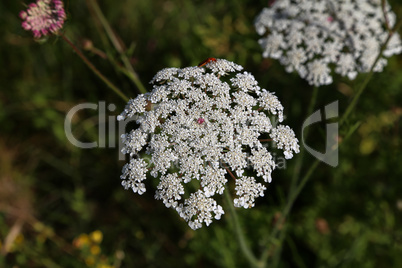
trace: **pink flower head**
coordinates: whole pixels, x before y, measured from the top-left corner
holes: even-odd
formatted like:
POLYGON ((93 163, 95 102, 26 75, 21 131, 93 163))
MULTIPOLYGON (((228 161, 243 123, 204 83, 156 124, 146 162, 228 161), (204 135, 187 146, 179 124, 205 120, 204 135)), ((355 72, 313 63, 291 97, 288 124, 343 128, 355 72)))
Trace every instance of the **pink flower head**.
POLYGON ((200 117, 199 119, 198 117, 197 123, 200 124, 204 123, 205 121, 205 119, 204 119, 200 117))
POLYGON ((22 20, 22 28, 28 31, 32 31, 35 38, 39 38, 53 33, 57 33, 58 30, 62 28, 63 25, 66 18, 66 14, 64 10, 64 6, 62 0, 37 0, 37 2, 29 4, 27 11, 21 11, 19 15, 22 20))

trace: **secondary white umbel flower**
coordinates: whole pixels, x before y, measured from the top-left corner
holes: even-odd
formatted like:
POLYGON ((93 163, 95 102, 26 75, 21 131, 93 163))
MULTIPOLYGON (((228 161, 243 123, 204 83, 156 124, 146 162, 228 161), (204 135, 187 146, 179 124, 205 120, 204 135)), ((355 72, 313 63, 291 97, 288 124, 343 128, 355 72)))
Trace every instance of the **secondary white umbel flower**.
MULTIPOLYGON (((385 16, 382 9, 381 0, 345 0, 339 1, 317 0, 275 0, 269 8, 264 8, 255 20, 255 26, 258 34, 266 36, 258 41, 263 49, 263 56, 279 60, 281 64, 285 65, 288 72, 297 71, 300 76, 305 79, 312 85, 318 86, 332 83, 331 68, 337 73, 353 80, 359 72, 368 72, 379 54, 381 46, 388 37, 386 23, 390 29, 394 26, 396 18, 389 5, 385 2, 385 16)), ((382 55, 388 57, 402 52, 402 46, 400 36, 394 33, 382 55)), ((388 62, 383 56, 373 70, 379 73, 388 62)))
POLYGON ((186 220, 192 229, 201 228, 203 223, 209 225, 213 219, 220 219, 224 211, 214 198, 223 194, 227 184, 233 185, 236 195, 234 206, 248 208, 254 206, 255 198, 263 195, 266 188, 263 183, 271 183, 271 174, 276 166, 274 159, 262 140, 271 140, 277 143, 277 148, 282 149, 286 159, 292 158, 293 154, 299 152, 298 141, 293 131, 287 126, 271 124, 271 119, 283 120, 283 107, 276 96, 272 93, 260 88, 253 75, 241 71, 243 67, 227 60, 213 58, 201 67, 173 68, 164 69, 157 73, 151 82, 153 89, 151 93, 140 95, 128 103, 118 120, 135 120, 138 126, 122 137, 124 146, 122 152, 130 155, 132 160, 123 167, 122 184, 125 189, 132 189, 135 193, 142 194, 146 191, 144 180, 150 177, 156 178, 158 182, 155 198, 162 200, 166 207, 174 208, 182 218, 186 220), (245 171, 248 167, 247 176, 245 171))

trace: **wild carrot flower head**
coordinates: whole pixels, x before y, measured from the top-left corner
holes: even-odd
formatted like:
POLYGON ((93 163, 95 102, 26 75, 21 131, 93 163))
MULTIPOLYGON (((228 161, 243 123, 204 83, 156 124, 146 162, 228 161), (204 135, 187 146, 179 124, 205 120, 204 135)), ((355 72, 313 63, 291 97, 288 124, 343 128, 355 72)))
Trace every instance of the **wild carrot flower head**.
POLYGON ((57 33, 62 27, 66 18, 63 2, 59 0, 39 0, 35 3, 28 4, 28 9, 25 11, 21 11, 19 15, 22 20, 23 20, 22 25, 23 28, 28 31, 32 31, 35 38, 39 38, 53 33, 57 33))
MULTIPOLYGON (((269 8, 264 8, 255 20, 255 26, 258 33, 265 36, 258 41, 263 49, 263 56, 278 59, 288 72, 297 71, 301 77, 305 79, 312 85, 318 86, 332 83, 331 69, 342 76, 346 76, 350 79, 354 79, 359 72, 368 72, 380 52, 381 46, 388 37, 387 28, 392 28, 395 23, 395 16, 387 2, 383 11, 381 0, 348 0, 338 1, 316 0, 279 0, 273 2, 269 8)), ((401 53, 402 47, 399 35, 395 32, 382 55, 388 57, 392 55, 401 53)), ((383 56, 373 70, 379 73, 388 62, 383 56)))
POLYGON ((283 107, 276 96, 272 93, 259 87, 253 75, 247 72, 241 72, 242 66, 223 59, 208 62, 204 67, 169 68, 159 71, 152 80, 153 88, 151 93, 140 95, 128 103, 118 120, 135 120, 138 126, 122 137, 124 145, 122 152, 130 155, 132 160, 123 167, 122 184, 125 189, 132 189, 135 193, 142 194, 147 190, 144 181, 150 176, 156 178, 158 182, 155 198, 163 201, 166 206, 174 208, 188 223, 191 228, 196 229, 201 227, 203 222, 208 226, 214 218, 219 219, 224 211, 214 198, 223 194, 226 184, 233 185, 236 195, 234 206, 248 208, 254 206, 255 197, 264 196, 265 184, 271 182, 271 173, 276 168, 275 158, 267 148, 267 140, 277 142, 277 148, 283 150, 285 159, 293 158, 293 153, 299 152, 298 140, 290 127, 270 122, 283 121, 283 107))

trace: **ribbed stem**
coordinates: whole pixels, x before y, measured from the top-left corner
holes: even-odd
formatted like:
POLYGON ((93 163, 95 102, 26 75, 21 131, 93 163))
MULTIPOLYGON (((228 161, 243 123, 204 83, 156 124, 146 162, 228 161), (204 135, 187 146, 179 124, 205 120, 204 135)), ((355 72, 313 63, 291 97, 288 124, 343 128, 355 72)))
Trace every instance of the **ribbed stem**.
MULTIPOLYGON (((318 166, 320 162, 317 158, 310 167, 305 175, 300 182, 289 195, 288 201, 283 211, 281 219, 279 219, 272 232, 268 238, 266 242, 267 247, 275 240, 278 234, 282 230, 279 230, 279 226, 286 220, 292 208, 294 203, 304 187, 312 176, 313 173, 318 166)), ((402 20, 400 20, 389 34, 385 42, 382 46, 380 52, 372 66, 371 65, 370 71, 367 75, 365 79, 358 89, 357 92, 352 101, 348 106, 343 116, 340 118, 340 127, 346 120, 355 107, 360 96, 364 91, 368 84, 374 72, 374 69, 378 61, 382 56, 382 54, 394 32, 398 31, 402 24, 402 20)), ((261 257, 261 262, 265 264, 269 256, 267 250, 265 250, 261 257)), ((287 230, 284 227, 283 230, 287 230)))
POLYGON ((228 204, 233 221, 234 225, 234 230, 237 238, 239 242, 240 248, 244 255, 247 259, 252 267, 261 268, 265 266, 264 264, 259 262, 252 252, 246 241, 244 234, 241 228, 239 220, 235 209, 233 203, 233 201, 230 195, 229 190, 227 187, 224 192, 225 193, 225 197, 228 204))
POLYGON ((111 27, 108 21, 104 16, 99 6, 95 0, 88 0, 105 31, 111 42, 119 54, 122 61, 127 71, 128 72, 124 72, 134 83, 142 94, 148 92, 140 80, 138 75, 135 71, 128 58, 119 40, 114 32, 111 27))
POLYGON ((96 75, 110 88, 126 102, 128 102, 129 98, 120 90, 108 79, 93 65, 77 47, 68 39, 65 35, 61 34, 62 39, 66 41, 84 62, 94 73, 96 75))

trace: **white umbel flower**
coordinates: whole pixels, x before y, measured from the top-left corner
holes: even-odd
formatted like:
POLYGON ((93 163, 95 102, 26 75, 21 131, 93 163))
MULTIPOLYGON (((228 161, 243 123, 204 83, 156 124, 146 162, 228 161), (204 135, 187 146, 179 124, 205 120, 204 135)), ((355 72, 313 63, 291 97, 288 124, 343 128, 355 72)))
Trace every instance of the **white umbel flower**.
POLYGON ((233 204, 240 207, 249 208, 254 206, 256 198, 263 195, 267 183, 271 182, 271 174, 276 165, 270 151, 262 141, 270 138, 278 143, 278 148, 283 150, 285 158, 290 158, 299 151, 298 141, 290 127, 274 126, 270 122, 283 121, 283 107, 274 94, 260 87, 252 74, 240 71, 244 68, 228 60, 214 59, 201 67, 173 68, 164 69, 157 73, 151 82, 153 89, 151 93, 139 95, 136 99, 129 101, 125 109, 117 119, 122 120, 134 120, 138 126, 122 137, 123 145, 122 152, 134 158, 124 166, 121 178, 125 189, 130 189, 142 195, 145 191, 145 181, 147 177, 153 177, 159 181, 156 192, 155 199, 162 200, 166 207, 174 208, 193 230, 199 228, 204 224, 209 225, 213 219, 219 219, 224 212, 222 207, 214 199, 223 193, 227 185, 235 185, 236 197, 233 204), (246 168, 251 171, 244 176, 246 168))
POLYGON ((235 183, 236 185, 235 189, 238 197, 238 198, 234 199, 234 206, 236 207, 240 207, 249 208, 254 207, 254 202, 256 197, 263 196, 264 196, 264 191, 266 187, 260 183, 256 182, 255 178, 251 177, 247 177, 246 176, 238 178, 235 183))
MULTIPOLYGON (((388 3, 385 3, 386 17, 382 9, 381 0, 347 0, 339 1, 317 0, 277 0, 268 8, 264 8, 255 20, 255 26, 257 33, 265 36, 258 41, 263 49, 263 57, 278 59, 284 65, 287 72, 295 71, 312 85, 318 86, 332 83, 331 69, 342 76, 346 76, 350 79, 354 79, 359 72, 368 72, 373 64, 380 51, 380 47, 384 43, 388 36, 385 17, 388 19, 388 27, 392 28, 395 23, 396 17, 388 3)), ((402 52, 402 46, 400 36, 395 32, 383 52, 383 57, 389 57, 402 52)), ((388 62, 385 58, 381 58, 373 70, 380 73, 388 62)))

